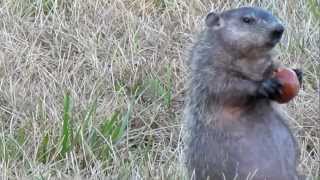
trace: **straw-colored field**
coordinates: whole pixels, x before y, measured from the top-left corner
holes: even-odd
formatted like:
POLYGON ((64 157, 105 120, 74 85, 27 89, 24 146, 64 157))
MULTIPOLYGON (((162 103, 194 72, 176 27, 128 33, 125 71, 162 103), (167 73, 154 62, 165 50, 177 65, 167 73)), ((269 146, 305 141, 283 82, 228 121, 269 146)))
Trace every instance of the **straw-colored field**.
POLYGON ((247 1, 207 0, 77 0, 0 0, 0 160, 0 179, 63 179, 67 177, 85 179, 186 179, 183 166, 179 161, 183 145, 181 141, 181 113, 183 108, 184 86, 188 70, 185 63, 189 48, 197 32, 203 27, 203 18, 209 10, 221 11, 228 8, 246 5, 254 5, 267 8, 282 20, 286 28, 285 35, 278 49, 281 61, 287 66, 303 68, 304 74, 304 86, 298 97, 288 104, 287 108, 291 127, 300 144, 301 154, 299 169, 311 179, 318 180, 320 165, 320 115, 319 108, 320 45, 320 0, 247 1))

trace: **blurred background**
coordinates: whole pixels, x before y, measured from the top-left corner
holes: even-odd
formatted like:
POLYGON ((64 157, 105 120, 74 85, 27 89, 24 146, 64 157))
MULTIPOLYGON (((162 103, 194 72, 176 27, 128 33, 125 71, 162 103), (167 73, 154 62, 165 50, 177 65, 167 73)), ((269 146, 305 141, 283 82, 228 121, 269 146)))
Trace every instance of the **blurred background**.
POLYGON ((223 0, 110 0, 0 0, 0 175, 0 179, 171 179, 186 179, 186 174, 181 163, 181 124, 184 95, 184 86, 188 71, 185 61, 197 33, 204 27, 203 19, 209 11, 219 12, 229 8, 252 5, 268 9, 282 20, 286 29, 281 43, 277 48, 280 60, 285 66, 301 68, 304 72, 304 83, 298 97, 285 106, 290 120, 289 124, 298 140, 301 152, 298 170, 313 180, 319 180, 320 158, 320 120, 319 95, 320 59, 320 0, 250 0, 233 1, 223 0))

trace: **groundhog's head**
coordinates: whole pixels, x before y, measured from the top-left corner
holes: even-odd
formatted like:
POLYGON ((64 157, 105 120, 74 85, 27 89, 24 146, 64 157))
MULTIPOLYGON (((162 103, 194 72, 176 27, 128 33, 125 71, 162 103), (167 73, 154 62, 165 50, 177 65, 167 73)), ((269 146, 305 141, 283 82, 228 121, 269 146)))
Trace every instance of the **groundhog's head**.
POLYGON ((208 14, 205 21, 209 31, 215 34, 218 39, 228 51, 235 53, 236 55, 240 55, 261 54, 261 52, 266 52, 272 49, 280 40, 282 36, 284 30, 283 26, 278 19, 274 17, 271 13, 262 9, 253 7, 241 7, 243 8, 234 9, 220 13, 220 14, 212 12, 208 14))

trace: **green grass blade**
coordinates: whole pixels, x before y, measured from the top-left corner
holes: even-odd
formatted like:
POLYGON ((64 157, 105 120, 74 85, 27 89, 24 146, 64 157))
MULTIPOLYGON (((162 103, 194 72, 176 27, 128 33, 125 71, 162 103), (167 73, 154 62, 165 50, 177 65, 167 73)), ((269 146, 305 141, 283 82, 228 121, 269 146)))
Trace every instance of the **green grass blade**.
POLYGON ((64 98, 63 118, 63 123, 62 140, 62 146, 61 153, 63 156, 69 151, 71 147, 71 143, 70 139, 71 135, 70 128, 71 128, 70 123, 71 104, 70 100, 71 98, 69 93, 67 93, 64 98))
POLYGON ((320 3, 316 0, 308 0, 308 2, 309 8, 313 15, 317 20, 319 23, 320 21, 320 3))
POLYGON ((110 119, 107 120, 101 127, 101 133, 105 136, 111 136, 115 122, 119 119, 120 112, 116 111, 115 111, 110 119))
POLYGON ((49 139, 49 135, 50 134, 46 133, 41 142, 38 149, 36 157, 37 157, 36 159, 41 162, 43 163, 47 162, 48 158, 48 149, 49 139))
POLYGON ((117 142, 124 134, 124 133, 128 126, 130 117, 131 117, 133 104, 131 101, 128 106, 128 109, 125 115, 121 119, 121 125, 117 127, 112 135, 112 140, 113 142, 117 142))
MULTIPOLYGON (((75 137, 75 141, 78 141, 80 137, 80 133, 84 134, 84 132, 83 131, 87 129, 89 125, 90 119, 92 122, 92 118, 96 111, 97 105, 97 99, 95 99, 93 103, 91 105, 85 116, 84 120, 83 121, 78 128, 76 133, 74 137, 75 137)), ((88 129, 89 131, 91 130, 89 129, 88 129)), ((76 143, 78 142, 73 142, 76 143)))

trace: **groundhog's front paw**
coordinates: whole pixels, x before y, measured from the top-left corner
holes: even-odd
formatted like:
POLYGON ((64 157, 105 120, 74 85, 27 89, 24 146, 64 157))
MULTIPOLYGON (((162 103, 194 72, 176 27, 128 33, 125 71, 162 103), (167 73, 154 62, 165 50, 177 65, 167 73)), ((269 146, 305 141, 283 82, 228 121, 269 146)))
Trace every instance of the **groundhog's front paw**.
POLYGON ((260 98, 265 98, 274 100, 281 96, 282 93, 281 88, 282 90, 282 85, 279 80, 275 78, 271 78, 263 81, 262 82, 259 87, 257 91, 257 97, 260 98))
POLYGON ((301 69, 292 69, 296 74, 298 78, 300 86, 301 88, 302 85, 303 73, 301 69))

